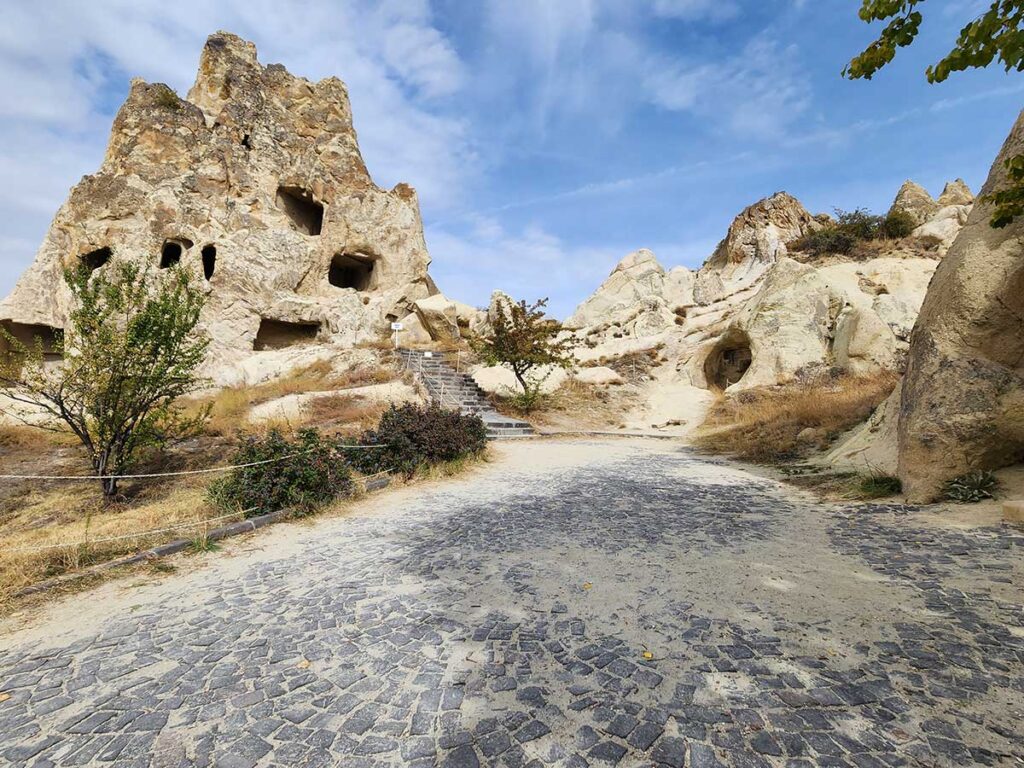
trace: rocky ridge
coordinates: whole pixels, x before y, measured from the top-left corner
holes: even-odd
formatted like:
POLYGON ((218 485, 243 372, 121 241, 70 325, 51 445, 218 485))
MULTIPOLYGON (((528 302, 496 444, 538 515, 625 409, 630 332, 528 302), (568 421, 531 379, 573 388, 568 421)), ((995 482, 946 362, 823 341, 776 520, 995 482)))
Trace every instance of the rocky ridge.
POLYGON ((33 263, 0 306, 0 322, 16 336, 50 338, 67 317, 69 295, 60 276, 64 268, 83 263, 96 270, 125 259, 157 269, 179 263, 194 273, 208 295, 201 323, 212 341, 206 373, 221 385, 235 382, 256 351, 264 370, 278 369, 277 350, 316 343, 345 347, 377 337, 413 309, 413 302, 436 291, 427 274, 429 263, 415 191, 405 183, 386 191, 373 184, 359 151, 346 86, 334 77, 314 83, 288 73, 281 65, 260 65, 254 44, 220 31, 207 40, 194 84, 184 100, 166 86, 133 79, 128 97, 116 116, 101 169, 78 182, 57 214, 33 263))

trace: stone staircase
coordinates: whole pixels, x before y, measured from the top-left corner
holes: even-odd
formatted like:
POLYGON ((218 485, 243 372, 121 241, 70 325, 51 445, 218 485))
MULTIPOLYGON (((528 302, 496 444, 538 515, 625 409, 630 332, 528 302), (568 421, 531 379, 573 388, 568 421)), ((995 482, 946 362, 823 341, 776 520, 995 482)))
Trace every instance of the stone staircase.
POLYGON ((485 423, 489 439, 513 438, 533 435, 533 430, 529 423, 499 414, 493 408, 484 393, 469 374, 459 372, 449 363, 446 354, 438 352, 426 353, 418 350, 399 349, 398 354, 402 366, 417 376, 434 402, 444 407, 458 409, 461 413, 478 415, 485 423))

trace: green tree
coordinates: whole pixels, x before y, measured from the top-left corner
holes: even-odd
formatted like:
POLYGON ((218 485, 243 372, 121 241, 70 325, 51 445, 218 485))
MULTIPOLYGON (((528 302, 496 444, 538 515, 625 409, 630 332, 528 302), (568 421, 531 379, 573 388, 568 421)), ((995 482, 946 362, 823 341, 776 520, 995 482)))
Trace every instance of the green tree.
POLYGON ((538 402, 541 387, 552 367, 570 368, 575 363, 571 353, 576 341, 571 335, 565 335, 561 323, 547 316, 544 310, 548 299, 540 299, 530 306, 525 300, 516 302, 505 299, 498 299, 490 335, 474 338, 473 347, 489 365, 504 365, 511 369, 523 391, 520 403, 525 410, 529 410, 538 402), (548 368, 548 374, 539 373, 542 368, 548 368))
POLYGON ((209 411, 189 416, 175 403, 178 398, 198 388, 202 382, 196 372, 205 355, 208 340, 195 331, 204 298, 186 271, 177 267, 154 274, 131 263, 117 263, 92 273, 86 266, 64 272, 73 298, 65 331, 58 334, 55 351, 64 357, 59 365, 45 361, 41 339, 28 346, 0 327, 9 350, 0 357, 0 392, 53 418, 42 428, 72 431, 88 453, 94 475, 99 476, 105 498, 117 495, 117 481, 144 447, 156 447, 194 434, 204 423, 209 411))
MULTIPOLYGON (((961 30, 953 49, 938 62, 927 67, 925 75, 930 83, 943 82, 954 72, 987 67, 997 58, 1006 71, 1024 71, 1024 0, 994 0, 988 10, 967 23, 961 30)), ((872 42, 843 69, 843 76, 852 79, 869 79, 894 59, 897 48, 910 46, 918 35, 923 19, 920 8, 926 0, 863 0, 859 15, 864 22, 887 22, 876 40, 872 42)), ((996 205, 991 221, 992 226, 1002 228, 1024 213, 1024 154, 1007 159, 1008 183, 1006 187, 991 194, 987 199, 996 205)))

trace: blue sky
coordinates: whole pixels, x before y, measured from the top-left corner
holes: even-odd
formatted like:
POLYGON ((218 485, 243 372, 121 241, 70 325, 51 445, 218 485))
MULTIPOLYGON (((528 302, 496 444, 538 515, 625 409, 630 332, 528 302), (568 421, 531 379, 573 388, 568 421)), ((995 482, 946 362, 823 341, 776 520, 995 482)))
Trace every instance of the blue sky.
POLYGON ((381 187, 405 180, 418 188, 436 281, 449 296, 482 305, 495 287, 524 298, 549 296, 554 315, 565 316, 597 286, 623 255, 640 247, 652 248, 665 265, 700 266, 741 208, 781 188, 793 193, 814 212, 861 207, 884 211, 904 178, 914 178, 937 195, 945 180, 959 176, 977 190, 1024 100, 1024 77, 993 70, 964 73, 939 86, 925 83, 923 68, 947 51, 961 25, 985 6, 975 0, 932 0, 921 39, 871 82, 847 82, 838 75, 845 61, 871 39, 874 30, 857 19, 858 0, 368 0, 237 0, 169 3, 149 0, 55 0, 7 6, 0 41, 0 294, 5 294, 32 258, 51 218, 76 180, 99 167, 112 119, 133 76, 167 83, 182 94, 189 90, 205 35, 224 28, 256 42, 263 63, 278 62, 311 80, 338 74, 349 86, 360 143, 372 174, 381 187))

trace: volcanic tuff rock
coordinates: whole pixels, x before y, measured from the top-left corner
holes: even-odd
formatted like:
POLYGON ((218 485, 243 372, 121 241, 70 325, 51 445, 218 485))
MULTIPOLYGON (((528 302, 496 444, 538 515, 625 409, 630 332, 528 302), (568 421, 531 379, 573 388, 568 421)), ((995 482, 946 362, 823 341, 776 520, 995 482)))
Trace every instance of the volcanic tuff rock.
POLYGON ((907 180, 900 188, 889 212, 904 212, 912 217, 916 225, 920 225, 931 218, 936 212, 940 206, 924 188, 911 180, 907 180))
MULTIPOLYGON (((936 271, 913 332, 900 404, 899 433, 899 473, 910 501, 932 501, 946 480, 973 469, 992 469, 1024 459, 1024 219, 997 230, 988 224, 993 211, 992 203, 979 203, 936 271)), ((1005 160, 1024 151, 1024 115, 1022 111, 993 166, 981 194, 992 193, 1006 182, 1005 160)))
POLYGON ((291 75, 280 65, 260 66, 254 45, 222 31, 209 37, 203 50, 196 80, 185 101, 164 85, 133 81, 127 100, 118 112, 101 169, 78 182, 57 214, 32 265, 0 306, 0 320, 17 335, 28 337, 64 325, 70 299, 61 277, 62 269, 82 262, 100 270, 107 263, 128 259, 157 269, 178 262, 194 273, 209 296, 200 322, 212 339, 207 372, 222 384, 231 382, 239 365, 257 349, 268 350, 311 341, 349 345, 386 331, 388 322, 410 314, 413 302, 432 293, 427 273, 428 263, 416 193, 404 183, 387 192, 373 185, 358 148, 346 87, 335 77, 315 83, 291 75))
POLYGON ((694 289, 697 304, 706 305, 722 299, 731 293, 746 287, 763 275, 773 263, 788 253, 786 244, 796 240, 809 232, 821 227, 821 223, 812 216, 797 199, 785 192, 779 192, 750 206, 740 213, 730 226, 727 235, 697 274, 694 289))

